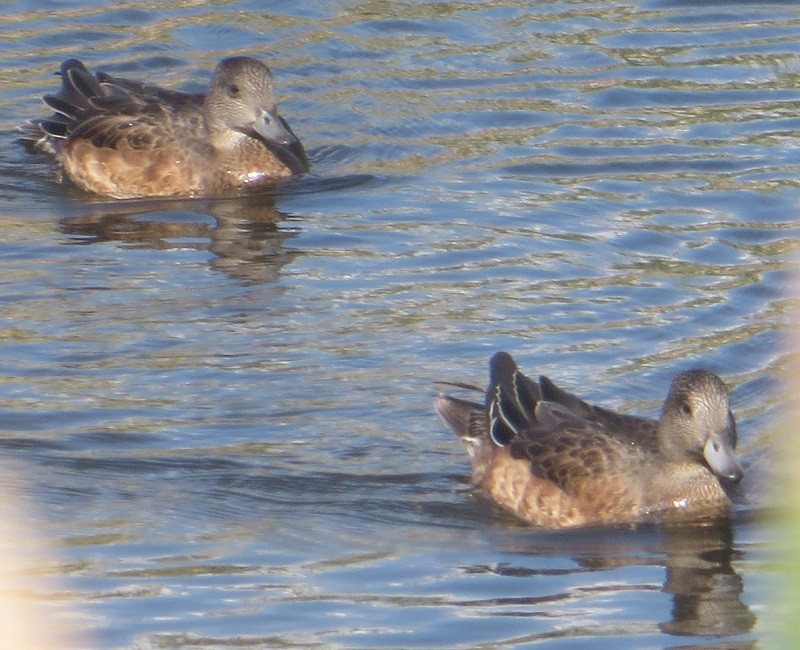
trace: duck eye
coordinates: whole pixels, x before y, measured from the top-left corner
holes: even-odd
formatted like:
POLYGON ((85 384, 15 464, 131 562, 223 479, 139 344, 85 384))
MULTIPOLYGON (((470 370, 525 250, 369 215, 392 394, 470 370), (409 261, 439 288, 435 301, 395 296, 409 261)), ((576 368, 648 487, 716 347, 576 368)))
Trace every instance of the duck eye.
POLYGON ((691 406, 688 402, 684 402, 681 406, 682 411, 685 415, 689 416, 692 416, 693 411, 691 406))
POLYGON ((228 93, 231 98, 237 98, 240 94, 240 89, 238 85, 234 84, 230 84, 227 89, 228 93))

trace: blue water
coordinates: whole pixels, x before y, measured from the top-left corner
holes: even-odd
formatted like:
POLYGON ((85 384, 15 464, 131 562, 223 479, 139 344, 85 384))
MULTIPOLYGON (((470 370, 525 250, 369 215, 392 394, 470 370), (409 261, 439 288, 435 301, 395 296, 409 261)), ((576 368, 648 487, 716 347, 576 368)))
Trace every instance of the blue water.
POLYGON ((766 642, 775 573, 775 534, 766 524, 774 442, 784 435, 777 422, 790 394, 783 381, 797 366, 789 347, 793 266, 799 245, 800 7, 790 2, 498 2, 190 2, 144 3, 8 1, 0 9, 0 382, 0 449, 8 467, 1 486, 24 499, 33 527, 52 547, 19 571, 36 577, 34 600, 81 638, 63 647, 124 648, 307 647, 311 648, 752 647, 766 642), (731 388, 746 475, 731 522, 667 529, 650 526, 542 534, 498 512, 469 489, 467 454, 432 412, 437 380, 485 382, 490 355, 503 348, 524 366, 610 408, 655 415, 675 372, 701 364, 722 375, 731 388), (78 56, 92 68, 194 90, 204 87, 217 60, 234 52, 258 56, 273 67, 281 112, 309 150, 313 173, 270 195, 228 200, 110 202, 58 182, 52 164, 17 147, 14 126, 45 111, 39 97, 56 89, 59 61, 78 56))

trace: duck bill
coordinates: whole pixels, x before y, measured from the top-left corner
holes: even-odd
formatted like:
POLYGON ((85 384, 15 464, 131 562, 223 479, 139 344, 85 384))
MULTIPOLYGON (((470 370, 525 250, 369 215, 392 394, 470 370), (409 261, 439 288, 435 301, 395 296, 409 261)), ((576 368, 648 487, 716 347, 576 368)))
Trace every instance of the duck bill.
POLYGON ((287 122, 278 114, 277 110, 273 107, 272 109, 264 110, 252 127, 275 155, 295 174, 309 172, 309 163, 302 144, 292 131, 287 122))
POLYGON ((733 447, 729 439, 728 429, 714 433, 707 441, 703 452, 706 461, 714 474, 735 483, 741 480, 743 476, 743 471, 735 456, 733 447))

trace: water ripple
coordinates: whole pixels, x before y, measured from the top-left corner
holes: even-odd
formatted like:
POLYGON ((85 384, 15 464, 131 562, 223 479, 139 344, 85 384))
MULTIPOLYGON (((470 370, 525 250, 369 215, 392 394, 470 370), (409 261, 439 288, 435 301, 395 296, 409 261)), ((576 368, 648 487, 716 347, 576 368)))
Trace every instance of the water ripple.
POLYGON ((0 96, 0 245, 2 450, 11 466, 1 485, 35 503, 34 524, 59 548, 29 572, 59 580, 36 593, 88 635, 97 647, 509 647, 542 643, 642 646, 723 642, 744 647, 761 642, 774 581, 773 533, 765 529, 777 416, 791 397, 784 381, 798 362, 783 340, 792 331, 794 267, 798 250, 800 13, 793 3, 604 2, 210 2, 37 4, 19 0, 1 7, 0 96), (655 415, 674 372, 697 364, 711 367, 730 383, 747 475, 732 521, 545 533, 521 525, 470 490, 466 454, 434 416, 435 381, 464 380, 483 386, 489 355, 508 348, 531 373, 541 372, 609 407, 655 415), (272 192, 223 200, 108 201, 61 183, 50 162, 17 148, 15 125, 43 113, 41 94, 54 90, 59 61, 75 55, 93 67, 189 90, 203 89, 217 60, 233 53, 256 55, 271 63, 281 110, 309 149, 313 172, 272 192))

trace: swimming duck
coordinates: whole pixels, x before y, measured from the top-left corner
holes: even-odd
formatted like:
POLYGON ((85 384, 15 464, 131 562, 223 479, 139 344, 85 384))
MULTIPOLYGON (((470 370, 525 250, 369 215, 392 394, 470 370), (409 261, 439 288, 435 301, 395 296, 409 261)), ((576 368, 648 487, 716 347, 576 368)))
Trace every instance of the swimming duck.
POLYGON ((722 484, 738 483, 744 473, 734 455, 737 438, 735 421, 729 407, 728 391, 722 380, 710 371, 699 369, 679 373, 673 381, 658 420, 621 414, 589 404, 557 386, 544 375, 536 382, 522 373, 509 353, 499 352, 490 360, 490 379, 484 405, 444 395, 436 397, 435 408, 444 421, 466 443, 472 463, 473 482, 497 503, 528 522, 548 529, 597 524, 630 523, 676 511, 697 513, 726 511, 732 504, 722 484))
POLYGON ((80 188, 113 198, 210 196, 227 194, 272 185, 310 169, 303 146, 276 109, 270 69, 255 58, 241 56, 223 59, 216 67, 207 94, 192 94, 111 76, 102 72, 93 75, 75 58, 61 64, 62 88, 58 94, 44 96, 44 101, 56 114, 41 120, 29 120, 20 126, 22 140, 30 149, 53 154, 69 178, 80 188))

